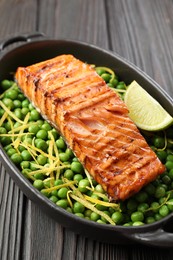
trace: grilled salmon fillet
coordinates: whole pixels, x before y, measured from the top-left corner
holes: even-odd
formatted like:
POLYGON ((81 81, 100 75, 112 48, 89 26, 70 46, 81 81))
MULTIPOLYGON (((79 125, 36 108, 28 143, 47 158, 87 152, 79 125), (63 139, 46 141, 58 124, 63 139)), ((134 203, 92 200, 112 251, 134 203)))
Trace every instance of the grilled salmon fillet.
POLYGON ((125 104, 113 90, 108 87, 104 81, 95 71, 91 66, 77 59, 71 55, 61 55, 54 58, 26 67, 19 67, 15 75, 17 83, 23 92, 33 104, 50 123, 59 131, 84 167, 103 188, 107 193, 111 200, 125 200, 140 190, 145 185, 153 180, 160 174, 164 172, 165 168, 152 150, 128 115, 128 110, 125 104))

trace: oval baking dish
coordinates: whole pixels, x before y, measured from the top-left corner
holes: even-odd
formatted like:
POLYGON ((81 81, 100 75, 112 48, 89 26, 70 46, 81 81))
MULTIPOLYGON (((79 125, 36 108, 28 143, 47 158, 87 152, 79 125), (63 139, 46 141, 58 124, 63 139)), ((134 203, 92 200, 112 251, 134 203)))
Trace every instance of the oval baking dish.
MULTIPOLYGON (((26 66, 45 60, 49 59, 61 54, 72 54, 79 59, 98 66, 102 65, 111 68, 116 71, 117 75, 124 80, 128 84, 135 80, 141 85, 173 116, 173 101, 165 91, 159 86, 148 76, 135 66, 116 54, 86 43, 68 40, 59 40, 42 38, 37 40, 37 37, 42 35, 37 33, 30 35, 23 35, 4 40, 0 45, 0 80, 9 79, 19 66, 26 66), (16 47, 9 51, 6 50, 6 47, 11 44, 20 41, 26 41, 18 47, 16 47)), ((80 218, 58 207, 52 202, 38 191, 32 185, 20 172, 15 165, 11 162, 1 146, 0 152, 2 161, 11 177, 27 197, 36 203, 38 203, 43 210, 61 224, 77 233, 80 233, 88 237, 106 242, 117 244, 127 244, 137 242, 151 246, 168 247, 173 247, 173 212, 166 217, 154 223, 136 227, 114 226, 105 224, 101 224, 80 218)))

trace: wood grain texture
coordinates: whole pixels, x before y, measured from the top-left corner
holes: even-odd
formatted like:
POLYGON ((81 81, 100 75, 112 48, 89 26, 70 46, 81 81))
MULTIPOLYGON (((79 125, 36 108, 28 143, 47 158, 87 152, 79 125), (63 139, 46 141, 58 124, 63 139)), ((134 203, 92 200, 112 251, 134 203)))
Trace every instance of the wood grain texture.
MULTIPOLYGON (((85 41, 116 52, 138 66, 153 78, 173 97, 172 77, 173 73, 173 4, 172 0, 148 0, 144 1, 140 0, 93 0, 70 0, 0 0, 0 39, 19 33, 38 30, 51 37, 60 38, 68 38, 85 41)), ((130 247, 122 245, 114 245, 98 242, 76 234, 64 228, 41 211, 39 207, 27 199, 13 182, 2 166, 0 167, 0 259, 5 260, 16 260, 20 259, 25 260, 48 260, 46 259, 57 260, 126 260, 150 259, 154 260, 173 259, 173 254, 171 249, 164 250, 135 245, 130 247)))

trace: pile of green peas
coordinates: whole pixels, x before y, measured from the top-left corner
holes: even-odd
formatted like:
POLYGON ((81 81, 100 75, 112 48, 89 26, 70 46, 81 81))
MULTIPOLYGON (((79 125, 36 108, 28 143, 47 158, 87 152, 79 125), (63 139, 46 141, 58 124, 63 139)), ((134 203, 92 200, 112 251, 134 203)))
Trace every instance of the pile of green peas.
MULTIPOLYGON (((75 189, 81 193, 97 200, 101 200, 104 202, 110 202, 102 187, 95 180, 88 178, 82 165, 67 146, 63 139, 56 130, 48 122, 43 119, 39 113, 21 92, 15 82, 10 80, 2 80, 1 87, 3 93, 0 97, 0 101, 15 115, 15 118, 10 115, 1 123, 2 119, 5 114, 5 110, 0 105, 0 141, 4 149, 12 161, 19 169, 24 176, 30 180, 34 187, 38 190, 50 200, 58 206, 80 217, 102 224, 109 224, 109 222, 100 212, 104 212, 116 225, 133 226, 138 226, 153 223, 165 217, 173 211, 173 126, 164 131, 155 133, 142 132, 148 143, 166 167, 166 172, 158 177, 155 181, 151 182, 135 195, 127 200, 119 203, 119 207, 116 208, 97 203, 95 206, 98 212, 93 211, 78 201, 71 199, 71 204, 69 198, 70 186, 66 185, 65 179, 73 183, 75 189), (55 172, 53 178, 44 171, 43 172, 39 169, 45 169, 51 164, 49 156, 49 146, 52 135, 58 152, 62 167, 58 179, 55 172), (9 134, 13 129, 19 129, 29 112, 28 126, 24 131, 25 134, 20 136, 20 143, 16 149, 13 144, 15 138, 9 134), (26 146, 21 144, 27 144, 34 145, 37 150, 34 156, 26 146), (37 164, 42 167, 38 169, 37 164)), ((119 92, 122 98, 127 87, 125 83, 119 80, 117 76, 108 69, 100 67, 95 70, 106 82, 109 86, 119 92)))

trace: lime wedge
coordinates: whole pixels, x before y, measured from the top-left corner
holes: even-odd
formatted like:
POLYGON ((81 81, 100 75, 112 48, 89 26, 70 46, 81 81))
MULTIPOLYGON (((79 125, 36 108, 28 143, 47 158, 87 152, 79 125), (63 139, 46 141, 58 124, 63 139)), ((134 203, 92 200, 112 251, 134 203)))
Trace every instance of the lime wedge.
POLYGON ((129 110, 129 116, 137 126, 141 129, 151 131, 157 131, 162 130, 166 128, 173 123, 173 119, 170 115, 154 98, 146 91, 135 81, 133 81, 128 87, 126 92, 125 95, 124 100, 129 110))

